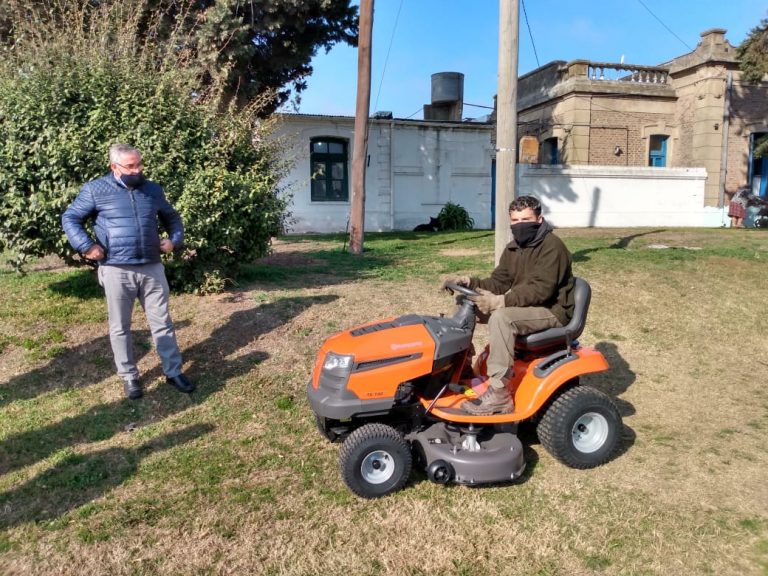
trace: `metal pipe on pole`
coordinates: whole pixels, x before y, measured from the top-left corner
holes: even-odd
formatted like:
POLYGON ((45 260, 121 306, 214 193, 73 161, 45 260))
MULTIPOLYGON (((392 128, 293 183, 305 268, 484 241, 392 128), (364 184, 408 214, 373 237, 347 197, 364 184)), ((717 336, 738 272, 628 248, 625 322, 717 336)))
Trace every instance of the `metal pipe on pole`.
POLYGON ((352 163, 352 191, 350 221, 350 238, 349 251, 354 254, 362 254, 364 239, 365 173, 368 137, 368 124, 370 104, 371 66, 371 52, 373 17, 373 6, 374 0, 361 0, 359 18, 358 61, 358 70, 355 123, 354 128, 354 143, 352 163))
POLYGON ((499 0, 499 43, 496 136, 496 188, 495 211, 495 262, 498 263, 509 238, 509 203, 515 198, 515 188, 517 153, 517 94, 519 31, 519 0, 499 0))

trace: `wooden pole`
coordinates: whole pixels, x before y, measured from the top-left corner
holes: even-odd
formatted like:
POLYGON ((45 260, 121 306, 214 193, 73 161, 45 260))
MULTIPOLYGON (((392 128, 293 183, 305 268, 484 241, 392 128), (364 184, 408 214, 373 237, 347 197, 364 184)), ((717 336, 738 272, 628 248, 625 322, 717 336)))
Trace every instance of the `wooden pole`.
POLYGON ((517 152, 517 115, 516 102, 517 98, 519 9, 518 0, 499 0, 499 42, 496 137, 496 188, 495 211, 495 262, 498 263, 509 238, 509 218, 508 206, 515 196, 515 187, 517 152))
POLYGON ((358 51, 358 73, 354 135, 355 139, 352 163, 352 197, 351 202, 349 251, 354 254, 362 254, 364 239, 365 185, 365 172, 367 152, 369 111, 370 105, 371 49, 373 17, 373 0, 361 0, 360 5, 358 51))

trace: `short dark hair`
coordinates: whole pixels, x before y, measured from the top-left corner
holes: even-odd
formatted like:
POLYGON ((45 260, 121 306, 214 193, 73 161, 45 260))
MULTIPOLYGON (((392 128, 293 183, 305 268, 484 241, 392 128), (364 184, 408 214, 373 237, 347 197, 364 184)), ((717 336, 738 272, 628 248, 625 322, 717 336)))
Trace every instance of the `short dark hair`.
POLYGON ((516 211, 521 211, 528 208, 532 209, 537 217, 541 216, 542 207, 540 202, 536 197, 524 195, 518 197, 509 204, 509 212, 516 211))

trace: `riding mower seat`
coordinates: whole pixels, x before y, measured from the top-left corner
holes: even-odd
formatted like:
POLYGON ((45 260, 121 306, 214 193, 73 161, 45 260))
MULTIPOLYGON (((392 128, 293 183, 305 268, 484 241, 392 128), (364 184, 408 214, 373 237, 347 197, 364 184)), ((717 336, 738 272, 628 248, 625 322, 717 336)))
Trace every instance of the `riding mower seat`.
POLYGON ((585 280, 579 277, 574 277, 574 286, 573 290, 574 300, 574 309, 572 317, 568 324, 564 327, 551 328, 541 331, 522 336, 516 337, 515 348, 519 351, 534 354, 538 354, 551 349, 566 349, 570 343, 581 335, 585 327, 587 314, 591 299, 591 287, 585 280))

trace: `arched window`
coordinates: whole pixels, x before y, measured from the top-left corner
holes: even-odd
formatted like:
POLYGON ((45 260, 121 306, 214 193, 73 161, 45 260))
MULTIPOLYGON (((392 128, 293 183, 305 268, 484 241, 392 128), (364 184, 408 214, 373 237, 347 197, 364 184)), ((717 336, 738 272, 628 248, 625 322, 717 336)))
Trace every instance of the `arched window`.
POLYGON ((347 140, 321 137, 310 140, 311 152, 310 156, 311 176, 311 201, 315 202, 326 201, 338 201, 345 202, 349 200, 349 193, 347 173, 348 169, 347 140))

